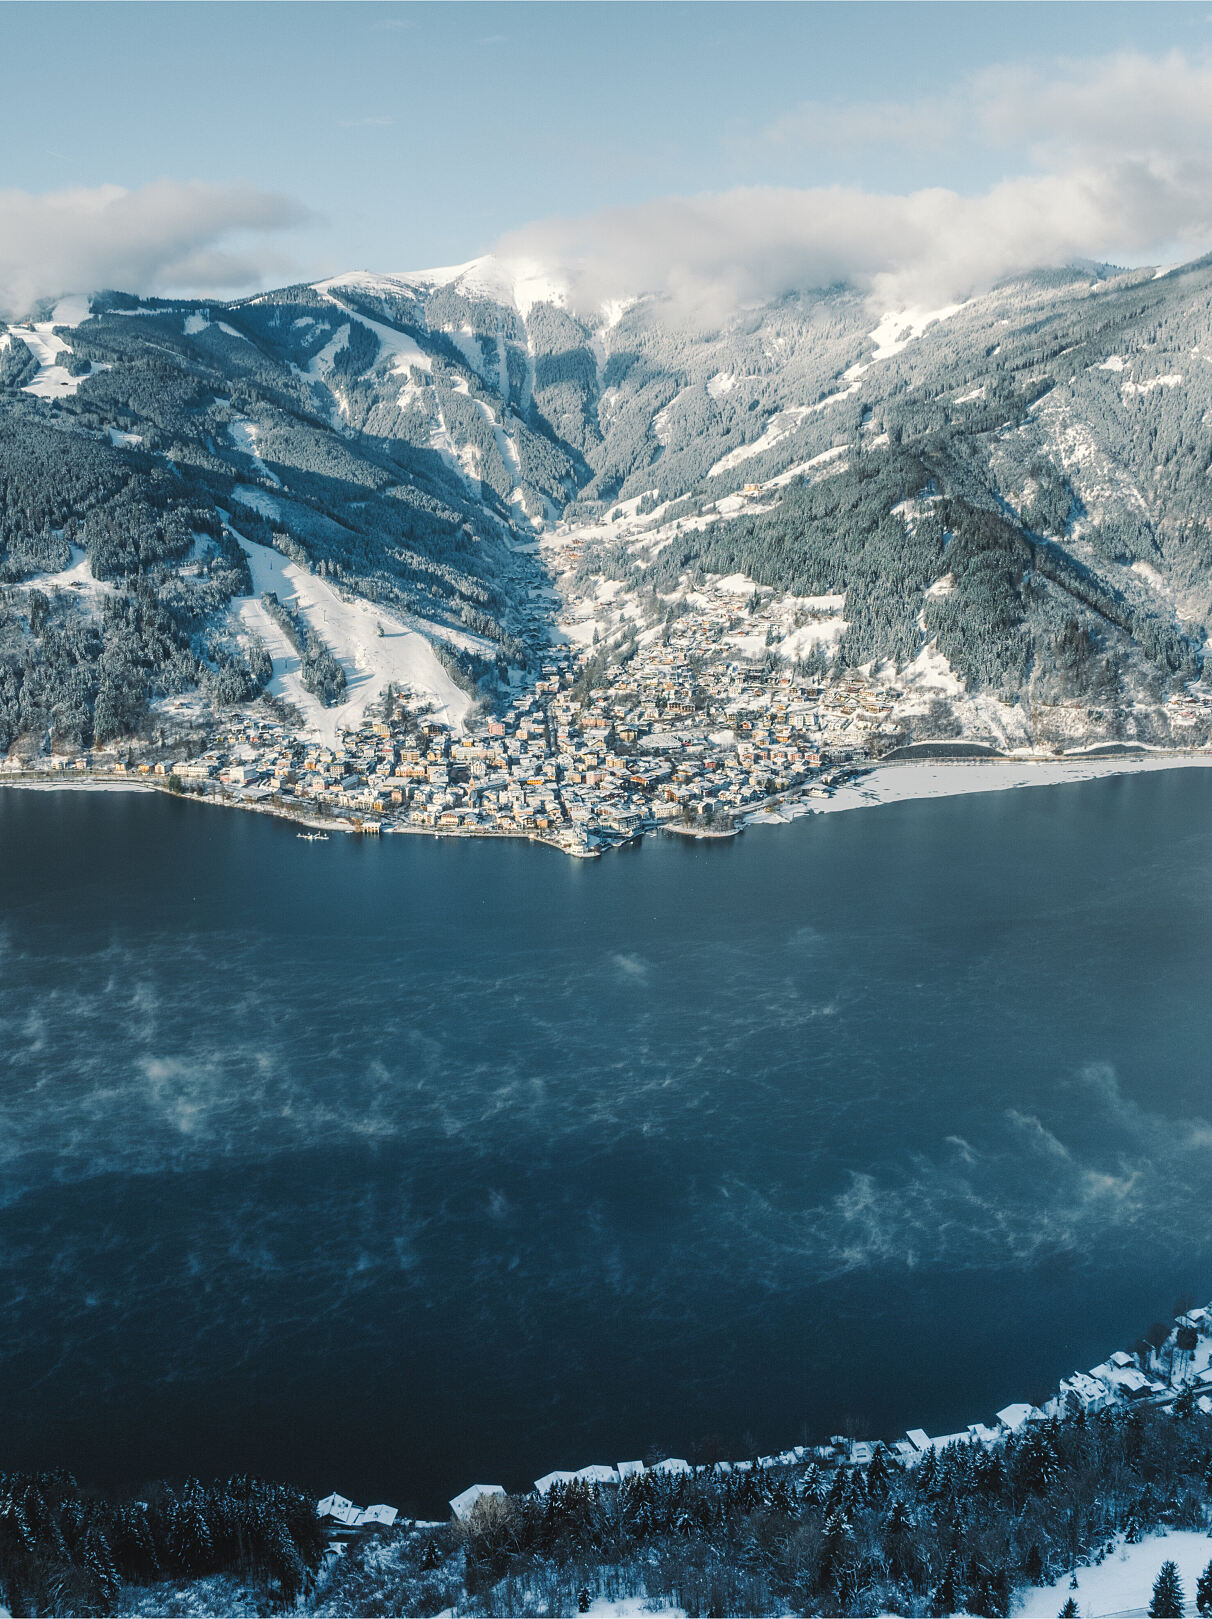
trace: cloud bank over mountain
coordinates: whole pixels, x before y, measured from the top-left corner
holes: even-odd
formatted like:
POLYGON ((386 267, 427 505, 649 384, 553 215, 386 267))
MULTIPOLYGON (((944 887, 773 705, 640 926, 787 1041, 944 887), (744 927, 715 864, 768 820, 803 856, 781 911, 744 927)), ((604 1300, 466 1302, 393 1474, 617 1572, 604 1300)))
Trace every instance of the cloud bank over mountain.
MULTIPOLYGON (((880 150, 910 150, 924 162, 961 144, 982 154, 993 180, 977 192, 929 186, 900 192, 856 185, 748 185, 533 221, 497 241, 500 256, 540 261, 569 286, 573 305, 586 310, 629 295, 664 294, 691 319, 716 319, 746 303, 840 283, 864 289, 880 307, 934 306, 967 296, 1014 272, 1079 259, 1144 262, 1194 257, 1212 245, 1212 55, 1128 53, 1055 63, 1035 72, 1021 66, 988 68, 917 100, 805 101, 741 136, 749 173, 762 173, 761 153, 795 156, 807 177, 829 174, 838 152, 866 150, 877 173, 880 150)), ((36 299, 112 286, 138 292, 238 293, 299 273, 276 244, 281 232, 315 217, 298 200, 250 187, 165 179, 132 190, 110 185, 47 193, 0 191, 0 314, 24 314, 36 299)))
POLYGON ((901 140, 926 148, 955 140, 1029 149, 1031 169, 971 196, 939 187, 898 195, 840 186, 798 188, 750 186, 692 197, 668 197, 580 217, 538 221, 502 239, 500 251, 560 264, 572 283, 574 301, 586 307, 627 294, 663 292, 689 312, 716 315, 747 302, 842 282, 868 289, 881 305, 937 304, 968 295, 1015 271, 1082 258, 1139 261, 1151 254, 1193 256, 1212 244, 1212 63, 1173 54, 1155 58, 1134 54, 1057 66, 1049 77, 991 69, 930 103, 805 103, 771 123, 757 139, 781 145, 797 142, 818 156, 829 144, 901 140))
POLYGON ((171 289, 212 293, 240 291, 289 270, 289 262, 267 239, 306 220, 310 211, 290 198, 249 187, 165 179, 131 190, 115 185, 71 189, 40 195, 18 190, 0 190, 0 315, 24 316, 40 298, 113 287, 147 294, 171 289))

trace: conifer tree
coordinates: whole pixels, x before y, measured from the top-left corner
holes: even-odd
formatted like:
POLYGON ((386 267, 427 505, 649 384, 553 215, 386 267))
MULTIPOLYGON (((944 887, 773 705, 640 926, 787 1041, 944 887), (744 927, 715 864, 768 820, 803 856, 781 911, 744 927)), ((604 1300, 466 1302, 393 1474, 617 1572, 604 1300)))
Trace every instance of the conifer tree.
POLYGON ((960 1610, 960 1595, 958 1561, 957 1554, 953 1551, 949 1556, 942 1577, 931 1595, 929 1612, 936 1619, 944 1619, 960 1610))
POLYGON ((1147 1611, 1150 1619, 1183 1619, 1185 1600, 1176 1564, 1171 1560, 1166 1560, 1163 1564, 1154 1584, 1151 1601, 1147 1611))
POLYGON ((1197 1613, 1201 1615, 1212 1615, 1212 1561, 1210 1561, 1198 1579, 1196 1587, 1196 1603, 1197 1613))

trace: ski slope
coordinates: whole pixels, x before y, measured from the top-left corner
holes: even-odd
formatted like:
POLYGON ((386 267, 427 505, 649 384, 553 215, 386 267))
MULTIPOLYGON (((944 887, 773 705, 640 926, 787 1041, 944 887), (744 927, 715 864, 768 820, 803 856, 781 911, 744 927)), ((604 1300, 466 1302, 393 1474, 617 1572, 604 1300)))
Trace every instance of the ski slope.
POLYGON ((275 666, 269 690, 298 709, 306 728, 331 745, 340 729, 356 729, 389 684, 400 690, 409 689, 432 703, 435 718, 459 731, 472 701, 440 664, 429 641, 388 609, 355 597, 346 598, 331 584, 272 549, 243 538, 232 530, 247 555, 255 593, 233 602, 233 610, 244 627, 265 643, 275 666), (298 655, 259 598, 268 591, 306 620, 344 668, 347 684, 346 701, 328 709, 303 685, 298 655))

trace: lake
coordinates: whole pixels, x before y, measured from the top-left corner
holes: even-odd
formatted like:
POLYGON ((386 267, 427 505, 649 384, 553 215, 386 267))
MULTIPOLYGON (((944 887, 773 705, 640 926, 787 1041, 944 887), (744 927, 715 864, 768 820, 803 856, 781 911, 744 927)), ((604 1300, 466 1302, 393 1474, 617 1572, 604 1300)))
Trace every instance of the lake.
POLYGON ((589 864, 528 844, 404 836, 309 843, 276 821, 140 793, 0 792, 0 1468, 71 1467, 82 1479, 135 1485, 151 1477, 250 1470, 430 1513, 474 1481, 522 1486, 547 1469, 652 1455, 738 1456, 843 1431, 880 1437, 965 1426, 1130 1342, 1185 1294, 1212 1294, 1212 771, 1176 770, 1069 785, 914 802, 816 817, 711 846, 663 838, 589 864))

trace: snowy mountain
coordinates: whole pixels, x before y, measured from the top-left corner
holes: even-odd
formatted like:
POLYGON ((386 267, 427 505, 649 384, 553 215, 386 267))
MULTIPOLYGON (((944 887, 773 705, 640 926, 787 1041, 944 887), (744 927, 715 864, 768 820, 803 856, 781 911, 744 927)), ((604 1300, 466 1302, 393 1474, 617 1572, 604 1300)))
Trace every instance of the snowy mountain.
MULTIPOLYGON (((655 296, 581 310, 566 279, 532 261, 488 257, 445 269, 386 275, 357 272, 221 305, 104 295, 66 301, 0 333, 0 577, 9 584, 0 631, 0 746, 42 728, 76 743, 137 727, 165 694, 201 691, 208 701, 238 700, 264 682, 267 634, 255 611, 268 548, 335 601, 372 603, 381 620, 333 613, 335 652, 368 703, 383 680, 410 675, 450 705, 449 682, 490 691, 558 631, 540 539, 561 524, 577 524, 584 555, 565 592, 608 577, 647 605, 651 622, 695 574, 738 574, 789 598, 844 597, 845 625, 835 657, 902 670, 929 649, 973 698, 1068 700, 1092 734, 1122 734, 1125 716, 1199 676, 1212 601, 1212 329, 1212 269, 1207 261, 1166 272, 1079 269, 1042 272, 941 310, 879 311, 845 288, 746 309, 710 331, 690 327, 655 296), (380 628, 415 647, 394 664, 372 645, 380 628)), ((1171 740, 1164 727, 1129 717, 1127 732, 1171 740)))

